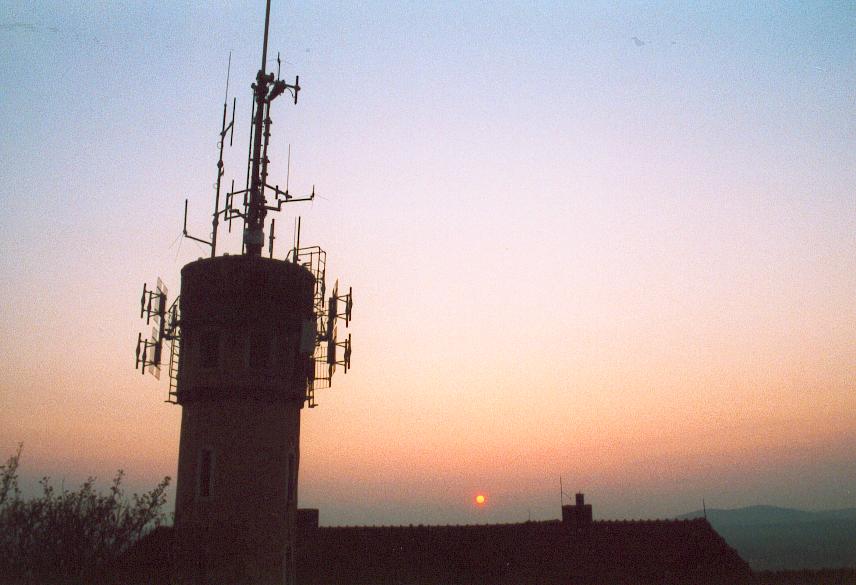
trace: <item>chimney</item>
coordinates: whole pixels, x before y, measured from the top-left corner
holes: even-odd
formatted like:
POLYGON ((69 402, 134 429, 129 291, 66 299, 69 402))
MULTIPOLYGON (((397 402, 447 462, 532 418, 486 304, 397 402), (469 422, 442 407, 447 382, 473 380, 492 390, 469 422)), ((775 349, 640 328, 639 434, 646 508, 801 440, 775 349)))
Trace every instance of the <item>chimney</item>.
POLYGON ((592 522, 592 506, 589 504, 585 504, 583 493, 577 493, 575 497, 575 505, 562 505, 562 523, 570 530, 580 530, 589 527, 592 522))

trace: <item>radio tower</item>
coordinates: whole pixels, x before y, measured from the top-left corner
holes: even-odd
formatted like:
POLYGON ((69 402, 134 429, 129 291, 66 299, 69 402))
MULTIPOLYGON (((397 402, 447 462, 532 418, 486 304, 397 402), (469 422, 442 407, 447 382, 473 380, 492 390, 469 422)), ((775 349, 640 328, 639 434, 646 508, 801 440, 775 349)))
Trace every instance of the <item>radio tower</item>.
POLYGON ((168 368, 169 386, 167 401, 182 406, 175 517, 177 582, 187 583, 242 583, 288 585, 294 582, 295 519, 297 507, 300 417, 303 406, 315 407, 315 389, 328 387, 337 366, 350 368, 351 340, 337 341, 337 320, 351 321, 352 291, 339 295, 338 283, 327 297, 325 278, 326 253, 317 246, 300 248, 299 218, 293 247, 282 260, 274 258, 274 219, 270 221, 268 258, 262 255, 267 211, 281 211, 283 204, 314 199, 314 192, 301 198, 268 183, 268 149, 271 133, 271 103, 288 91, 296 105, 300 78, 290 85, 266 70, 270 6, 267 0, 261 66, 254 83, 246 188, 236 191, 233 183, 220 208, 220 185, 225 172, 223 158, 226 137, 233 143, 235 100, 228 125, 228 76, 221 128, 214 209, 210 241, 187 234, 187 201, 183 235, 211 247, 211 257, 189 263, 181 269, 181 295, 171 302, 160 278, 154 290, 143 287, 140 316, 153 326, 151 338, 137 337, 136 366, 159 377, 162 366, 168 368), (231 227, 232 220, 244 220, 242 254, 216 256, 217 234, 221 219, 231 227), (234 208, 235 196, 243 196, 242 208, 234 208))

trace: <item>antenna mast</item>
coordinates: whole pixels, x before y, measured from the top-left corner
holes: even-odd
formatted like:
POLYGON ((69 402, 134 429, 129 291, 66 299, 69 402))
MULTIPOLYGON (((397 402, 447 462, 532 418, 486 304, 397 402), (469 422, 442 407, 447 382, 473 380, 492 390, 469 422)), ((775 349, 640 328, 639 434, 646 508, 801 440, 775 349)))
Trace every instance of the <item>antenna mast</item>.
POLYGON ((271 187, 266 184, 268 162, 267 153, 271 127, 270 108, 271 102, 287 90, 292 92, 296 105, 299 89, 299 76, 292 85, 274 77, 273 73, 267 73, 266 68, 270 15, 270 0, 267 0, 261 66, 252 88, 254 93, 253 139, 251 157, 251 172, 248 207, 246 213, 243 241, 246 254, 252 256, 261 256, 264 240, 264 222, 268 210, 279 210, 284 202, 292 199, 287 190, 283 192, 277 187, 272 188, 276 195, 278 206, 268 207, 264 190, 271 187), (280 199, 281 194, 285 199, 280 199))
POLYGON ((260 170, 261 162, 262 134, 268 85, 273 79, 265 73, 268 41, 270 9, 270 0, 267 0, 263 42, 263 46, 261 67, 257 74, 256 83, 251 86, 254 92, 255 114, 253 122, 253 139, 251 159, 251 179, 248 215, 245 220, 244 241, 246 253, 252 256, 260 256, 264 239, 263 224, 266 213, 261 185, 260 170))
MULTIPOLYGON (((236 191, 232 182, 231 190, 226 193, 224 205, 220 210, 221 183, 224 172, 223 151, 227 134, 231 147, 234 133, 234 117, 236 101, 234 97, 231 122, 226 123, 231 56, 230 52, 220 138, 218 145, 220 152, 211 237, 210 241, 189 235, 187 228, 187 199, 185 205, 183 236, 209 246, 212 259, 216 256, 219 223, 221 214, 228 223, 230 232, 233 218, 241 218, 245 221, 241 252, 251 256, 261 256, 265 237, 264 228, 267 211, 280 211, 284 203, 315 200, 314 186, 309 196, 295 198, 289 193, 287 180, 285 190, 267 183, 269 159, 267 155, 271 132, 270 108, 272 101, 287 91, 291 92, 295 105, 300 88, 298 75, 292 85, 279 79, 279 65, 281 61, 277 55, 277 76, 266 71, 270 17, 270 0, 267 0, 261 67, 252 86, 253 94, 247 166, 247 181, 244 189, 236 191), (243 195, 243 210, 233 207, 235 195, 243 195), (275 205, 269 205, 265 195, 265 189, 273 191, 275 205)), ((270 254, 273 258, 272 242, 275 238, 271 237, 269 241, 270 254)), ((290 173, 290 149, 288 167, 290 173)))

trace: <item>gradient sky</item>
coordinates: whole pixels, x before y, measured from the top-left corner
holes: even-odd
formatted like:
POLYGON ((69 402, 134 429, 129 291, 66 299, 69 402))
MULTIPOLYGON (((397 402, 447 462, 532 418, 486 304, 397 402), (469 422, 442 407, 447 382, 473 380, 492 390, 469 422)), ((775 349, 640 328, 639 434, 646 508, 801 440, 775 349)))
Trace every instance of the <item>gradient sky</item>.
MULTIPOLYGON (((297 5, 273 2, 270 47, 283 53, 283 77, 301 76, 300 104, 276 103, 271 157, 274 182, 284 183, 288 143, 292 145, 291 192, 317 191, 320 198, 279 215, 280 255, 286 250, 295 213, 303 217, 302 241, 328 250, 328 272, 355 289, 353 370, 318 395, 319 408, 303 412, 300 505, 320 508, 323 524, 518 521, 559 517, 558 476, 568 492, 585 491, 599 518, 663 517, 708 507, 768 504, 814 509, 856 506, 856 14, 853 3, 557 3, 390 3, 297 5), (471 501, 477 492, 488 494, 488 504, 478 510, 471 501)), ((232 52, 232 94, 239 98, 235 147, 227 152, 226 175, 243 181, 252 79, 259 65, 263 3, 16 2, 0 6, 0 223, 0 448, 6 457, 23 441, 25 484, 46 474, 73 484, 92 474, 105 481, 120 466, 136 490, 176 473, 180 407, 164 404, 167 385, 132 369, 141 285, 160 276, 177 292, 181 266, 207 252, 180 236, 184 197, 190 197, 190 230, 203 238, 208 232, 227 59, 232 52)), ((240 251, 239 239, 221 235, 228 251, 240 251)))

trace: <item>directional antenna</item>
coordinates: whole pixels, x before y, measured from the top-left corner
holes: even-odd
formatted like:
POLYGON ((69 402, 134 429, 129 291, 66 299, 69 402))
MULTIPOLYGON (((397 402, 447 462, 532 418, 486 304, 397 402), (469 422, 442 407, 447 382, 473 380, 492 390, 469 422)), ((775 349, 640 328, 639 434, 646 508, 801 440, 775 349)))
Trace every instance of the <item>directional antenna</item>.
POLYGON ((151 373, 156 379, 160 379, 162 365, 169 364, 170 388, 167 402, 175 402, 178 371, 178 356, 180 340, 180 324, 179 297, 168 305, 168 289, 159 277, 155 289, 151 291, 144 282, 141 303, 140 319, 145 319, 145 325, 152 325, 151 336, 145 340, 139 332, 135 354, 136 369, 140 369, 142 374, 151 373), (164 360, 164 343, 169 343, 169 361, 164 360))
POLYGON ((347 294, 339 295, 338 292, 338 279, 334 285, 333 292, 328 302, 328 317, 331 328, 337 319, 344 319, 346 327, 348 328, 351 318, 353 303, 352 287, 349 287, 347 294))
POLYGON ((350 367, 351 349, 351 336, 349 333, 345 341, 339 342, 337 338, 337 330, 334 324, 332 335, 327 343, 326 358, 330 377, 335 373, 336 365, 344 366, 344 371, 346 374, 350 367))

